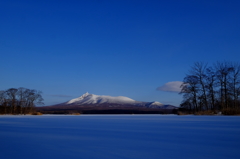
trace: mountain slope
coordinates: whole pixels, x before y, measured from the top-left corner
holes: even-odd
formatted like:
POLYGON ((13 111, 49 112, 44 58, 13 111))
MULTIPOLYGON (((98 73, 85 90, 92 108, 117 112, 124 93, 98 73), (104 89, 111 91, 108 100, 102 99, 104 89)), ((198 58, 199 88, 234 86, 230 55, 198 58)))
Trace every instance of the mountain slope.
POLYGON ((103 96, 98 95, 90 94, 88 92, 79 97, 71 100, 65 103, 65 104, 70 105, 74 104, 78 105, 87 104, 107 104, 105 103, 112 104, 135 104, 140 103, 130 98, 121 96, 116 97, 108 96, 103 96))
POLYGON ((107 105, 111 106, 115 105, 121 106, 119 105, 126 106, 139 106, 149 108, 153 108, 170 109, 174 109, 177 107, 169 105, 165 105, 161 103, 156 101, 152 102, 145 102, 137 101, 127 97, 121 96, 114 97, 110 96, 102 95, 89 94, 88 92, 77 98, 72 99, 64 103, 58 105, 64 106, 62 105, 69 106, 77 105, 79 106, 86 105, 97 106, 102 105, 107 106, 107 105))
POLYGON ((144 102, 136 101, 130 98, 122 96, 115 97, 102 95, 97 95, 86 93, 81 96, 77 98, 69 100, 69 101, 55 105, 42 107, 37 107, 37 110, 43 113, 48 114, 69 114, 73 113, 90 114, 168 114, 175 113, 177 108, 177 107, 169 105, 165 105, 159 102, 144 102))
POLYGON ((38 107, 38 109, 80 109, 78 108, 85 109, 106 109, 110 108, 119 109, 117 108, 123 109, 128 108, 126 109, 132 108, 137 109, 141 108, 148 109, 177 109, 177 107, 170 105, 165 105, 159 102, 145 102, 137 101, 127 97, 121 96, 114 97, 110 96, 102 95, 89 94, 88 92, 77 98, 72 99, 64 103, 56 104, 56 105, 41 107, 43 108, 38 107))

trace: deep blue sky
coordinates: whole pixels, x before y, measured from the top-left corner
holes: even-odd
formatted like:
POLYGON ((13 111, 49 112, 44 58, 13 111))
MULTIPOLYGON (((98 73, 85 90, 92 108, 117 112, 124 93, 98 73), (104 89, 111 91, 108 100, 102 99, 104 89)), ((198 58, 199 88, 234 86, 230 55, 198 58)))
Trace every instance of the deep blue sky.
POLYGON ((182 81, 184 77, 194 62, 202 62, 213 63, 217 61, 227 61, 238 62, 240 58, 240 1, 236 0, 199 0, 194 1, 178 0, 161 1, 157 0, 114 0, 81 0, 41 0, 37 1, 25 0, 10 0, 6 1, 0 0, 0 64, 1 78, 0 91, 13 87, 24 87, 43 91, 43 96, 45 100, 45 105, 60 103, 79 96, 87 91, 96 95, 126 96, 138 101, 157 101, 167 104, 179 105, 182 96, 177 93, 157 90, 157 88, 173 81, 182 81))

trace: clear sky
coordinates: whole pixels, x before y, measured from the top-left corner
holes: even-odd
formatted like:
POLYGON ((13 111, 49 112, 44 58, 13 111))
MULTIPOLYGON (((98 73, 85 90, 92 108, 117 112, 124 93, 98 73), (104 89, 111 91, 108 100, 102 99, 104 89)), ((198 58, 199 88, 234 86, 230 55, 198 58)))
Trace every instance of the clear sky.
POLYGON ((240 58, 240 0, 234 0, 148 0, 33 0, 0 0, 0 7, 0 90, 22 87, 41 90, 45 101, 45 105, 57 104, 80 96, 86 92, 99 95, 124 96, 140 101, 158 101, 165 104, 179 105, 182 99, 175 88, 169 88, 179 83, 174 81, 182 81, 184 77, 194 62, 202 62, 213 63, 217 61, 224 61, 239 62, 240 58))

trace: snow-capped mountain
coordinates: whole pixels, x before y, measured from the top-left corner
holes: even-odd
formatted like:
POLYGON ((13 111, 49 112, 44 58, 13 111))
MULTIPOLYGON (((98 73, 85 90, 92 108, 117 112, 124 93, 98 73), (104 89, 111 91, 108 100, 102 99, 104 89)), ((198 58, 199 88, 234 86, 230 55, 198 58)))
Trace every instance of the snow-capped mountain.
POLYGON ((65 103, 68 104, 75 104, 79 105, 88 104, 107 104, 105 103, 112 104, 140 104, 141 102, 136 101, 130 98, 122 96, 115 97, 109 96, 101 95, 89 94, 88 92, 79 97, 71 100, 65 103))
POLYGON ((116 105, 131 106, 135 106, 151 108, 171 109, 175 109, 177 107, 169 105, 165 105, 159 102, 145 102, 137 101, 127 97, 121 96, 114 97, 110 96, 102 95, 89 94, 88 92, 77 98, 72 99, 66 102, 61 104, 62 105, 70 106, 72 105, 76 105, 80 106, 85 105, 110 105, 108 106, 116 105))
POLYGON ((110 96, 102 95, 98 95, 86 93, 81 96, 77 98, 72 99, 66 102, 54 105, 41 107, 37 107, 36 109, 41 112, 47 114, 70 114, 74 113, 87 114, 169 114, 176 113, 178 108, 174 106, 169 105, 165 105, 159 102, 145 102, 137 101, 127 97, 121 96, 114 97, 110 96))

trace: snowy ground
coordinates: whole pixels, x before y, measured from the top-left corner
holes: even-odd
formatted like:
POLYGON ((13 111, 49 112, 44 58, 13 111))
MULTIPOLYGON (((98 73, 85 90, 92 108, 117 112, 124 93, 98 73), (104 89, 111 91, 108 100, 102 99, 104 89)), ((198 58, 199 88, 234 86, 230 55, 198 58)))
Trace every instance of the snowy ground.
POLYGON ((185 116, 163 115, 100 115, 60 116, 0 116, 0 158, 5 159, 72 159, 76 158, 93 159, 168 159, 174 158, 179 159, 240 159, 240 116, 185 116))

